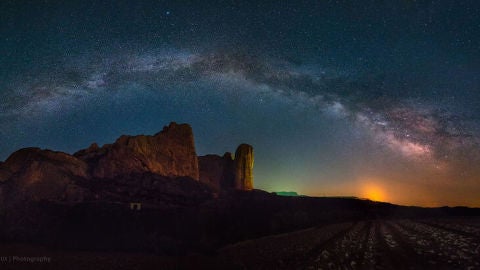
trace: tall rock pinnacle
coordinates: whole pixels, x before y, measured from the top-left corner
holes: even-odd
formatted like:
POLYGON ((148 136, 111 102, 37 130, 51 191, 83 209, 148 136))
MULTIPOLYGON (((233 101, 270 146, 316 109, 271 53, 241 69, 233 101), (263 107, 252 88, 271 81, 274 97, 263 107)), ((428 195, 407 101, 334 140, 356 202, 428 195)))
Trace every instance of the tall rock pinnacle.
POLYGON ((253 190, 253 167, 254 161, 253 146, 246 144, 241 144, 237 149, 235 153, 235 157, 234 161, 235 167, 235 188, 243 190, 253 190))

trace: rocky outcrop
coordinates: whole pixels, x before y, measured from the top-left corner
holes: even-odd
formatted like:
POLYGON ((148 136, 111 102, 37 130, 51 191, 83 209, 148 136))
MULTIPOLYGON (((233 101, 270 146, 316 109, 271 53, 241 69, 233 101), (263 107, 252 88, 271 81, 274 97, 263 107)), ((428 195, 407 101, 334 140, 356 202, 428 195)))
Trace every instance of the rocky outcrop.
POLYGON ((247 144, 241 144, 237 149, 233 160, 231 154, 227 152, 223 157, 216 155, 208 155, 199 157, 200 177, 200 181, 209 185, 216 190, 228 189, 251 190, 253 189, 253 166, 254 160, 253 151, 253 147, 247 144))
POLYGON ((88 177, 88 167, 85 162, 70 155, 65 153, 46 150, 42 150, 38 148, 24 148, 13 153, 1 166, 0 171, 2 171, 1 177, 7 177, 7 179, 2 179, 5 185, 3 189, 8 189, 8 196, 13 197, 18 200, 68 200, 66 201, 76 200, 82 197, 83 190, 76 185, 76 180, 83 179, 88 177))
POLYGON ((106 145, 100 148, 95 144, 74 154, 77 157, 85 161, 90 165, 92 176, 98 178, 113 178, 120 175, 135 173, 141 173, 148 172, 168 177, 189 177, 199 181, 199 176, 198 159, 195 152, 194 139, 192 129, 188 124, 180 124, 172 123, 160 132, 152 136, 138 135, 140 136, 122 136, 114 143, 110 145, 106 145))
POLYGON ((200 181, 208 185, 217 191, 224 189, 230 189, 234 187, 234 162, 231 153, 227 152, 223 156, 213 155, 199 156, 200 181))
MULTIPOLYGON (((74 202, 105 199, 119 201, 123 198, 148 200, 154 202, 157 192, 163 198, 185 193, 194 187, 200 194, 234 188, 245 190, 253 190, 253 147, 243 144, 238 147, 234 160, 229 152, 223 156, 211 155, 196 157, 192 128, 186 124, 171 123, 160 132, 152 136, 141 135, 137 136, 122 136, 113 143, 100 147, 95 143, 86 149, 78 151, 74 155, 36 148, 25 148, 14 153, 4 162, 0 162, 0 200, 25 201, 51 201, 74 202), (178 181, 162 185, 166 188, 157 188, 169 179, 178 181), (190 186, 190 180, 198 183, 190 186), (102 189, 103 185, 113 189, 102 189), (191 179, 183 181, 177 179, 191 179)), ((197 198, 208 198, 208 196, 198 195, 197 198)))
POLYGON ((241 144, 237 149, 235 153, 234 165, 235 169, 235 188, 242 190, 253 190, 253 167, 254 161, 253 146, 246 144, 241 144))
POLYGON ((83 160, 91 160, 95 158, 97 156, 99 156, 99 152, 101 152, 100 148, 97 143, 93 143, 86 149, 84 149, 80 150, 73 155, 80 158, 83 160))

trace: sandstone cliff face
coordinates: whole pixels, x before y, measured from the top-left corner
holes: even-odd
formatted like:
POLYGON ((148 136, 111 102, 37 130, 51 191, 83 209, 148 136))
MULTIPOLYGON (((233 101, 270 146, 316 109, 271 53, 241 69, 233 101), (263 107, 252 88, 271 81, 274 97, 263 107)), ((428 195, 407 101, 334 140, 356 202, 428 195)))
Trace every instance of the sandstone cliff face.
POLYGON ((198 160, 195 150, 193 134, 191 127, 186 124, 180 124, 172 123, 160 132, 152 136, 121 136, 114 144, 106 145, 101 148, 94 144, 87 149, 75 153, 75 156, 87 162, 91 167, 91 173, 93 177, 102 178, 113 178, 120 175, 135 173, 149 172, 169 177, 180 177, 184 176, 199 180, 199 173, 198 160))
POLYGON ((231 153, 227 152, 222 157, 217 155, 208 155, 199 157, 200 181, 208 185, 217 191, 224 189, 230 189, 234 187, 234 162, 232 158, 231 153))
POLYGON ((235 167, 235 188, 243 190, 253 190, 253 167, 254 161, 253 146, 246 144, 241 144, 237 149, 235 153, 234 165, 235 167))
POLYGON ((4 194, 6 188, 8 193, 3 196, 15 197, 15 199, 38 200, 76 200, 82 197, 82 189, 76 185, 75 180, 88 177, 88 167, 85 162, 65 153, 46 150, 42 150, 38 148, 26 148, 13 153, 2 165, 3 176, 8 177, 8 179, 4 179, 4 194))
POLYGON ((231 154, 227 153, 222 157, 215 155, 199 156, 200 177, 200 181, 209 185, 218 191, 219 190, 226 189, 253 190, 253 166, 254 160, 253 151, 253 147, 247 144, 241 144, 237 149, 235 155, 235 159, 232 159, 231 154))
POLYGON ((208 198, 202 193, 236 188, 243 190, 253 189, 253 147, 243 144, 238 147, 234 160, 229 152, 223 156, 211 155, 196 157, 192 128, 186 124, 172 123, 154 136, 122 136, 113 143, 100 147, 93 143, 89 148, 79 151, 73 155, 36 148, 25 148, 13 153, 5 162, 0 162, 0 205, 5 201, 39 201, 44 200, 68 202, 78 202, 112 197, 115 193, 115 200, 128 199, 133 195, 143 198, 155 197, 157 193, 167 198, 165 194, 178 195, 192 189, 192 197, 197 189, 197 198, 208 198), (198 183, 191 186, 188 181, 179 181, 180 177, 198 183), (102 184, 115 189, 101 189, 102 184), (166 184, 161 182, 169 179, 173 182, 166 184), (123 184, 123 180, 132 182, 123 184), (157 187, 164 185, 163 189, 157 187))

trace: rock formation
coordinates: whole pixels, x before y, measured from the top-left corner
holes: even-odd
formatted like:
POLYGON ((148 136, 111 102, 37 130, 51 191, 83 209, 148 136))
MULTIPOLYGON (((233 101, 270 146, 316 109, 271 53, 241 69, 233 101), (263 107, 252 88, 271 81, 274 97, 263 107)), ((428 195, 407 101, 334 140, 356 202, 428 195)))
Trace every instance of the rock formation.
POLYGON ((192 128, 186 124, 181 124, 171 123, 168 127, 164 127, 162 131, 152 136, 139 135, 139 136, 122 136, 113 144, 104 146, 100 148, 95 144, 86 149, 73 154, 91 165, 91 176, 99 178, 113 178, 120 175, 135 173, 149 172, 169 177, 180 177, 184 176, 199 180, 199 174, 198 161, 195 150, 192 128))
POLYGON ((253 147, 247 144, 241 144, 237 149, 235 153, 234 165, 235 169, 235 188, 243 190, 253 190, 253 166, 254 162, 253 147))
POLYGON ((249 190, 253 190, 253 165, 254 161, 253 152, 253 147, 247 144, 241 144, 237 149, 233 160, 231 154, 227 152, 223 157, 216 155, 208 155, 199 157, 200 177, 200 181, 209 185, 216 190, 228 189, 249 190))
POLYGON ((16 151, 4 162, 0 162, 0 200, 42 201, 41 200, 72 202, 104 199, 117 201, 128 200, 132 198, 148 198, 153 202, 157 197, 168 198, 177 196, 191 190, 190 195, 205 199, 209 192, 235 188, 250 191, 253 187, 252 169, 253 165, 253 150, 251 146, 243 144, 238 147, 234 161, 230 153, 226 153, 223 157, 212 155, 197 157, 195 150, 192 128, 187 124, 172 123, 154 136, 122 136, 113 143, 100 147, 95 143, 86 149, 78 151, 74 155, 35 148, 26 148, 16 151), (177 182, 162 184, 169 179, 177 182))
POLYGON ((230 189, 234 187, 234 162, 231 153, 227 152, 223 156, 213 155, 199 156, 200 181, 210 186, 217 191, 224 189, 230 189))
POLYGON ((25 148, 15 152, 2 164, 0 169, 2 180, 9 189, 8 196, 18 199, 36 200, 53 199, 76 200, 82 191, 76 184, 76 180, 88 177, 88 167, 85 162, 70 155, 65 153, 46 150, 42 150, 38 148, 25 148))

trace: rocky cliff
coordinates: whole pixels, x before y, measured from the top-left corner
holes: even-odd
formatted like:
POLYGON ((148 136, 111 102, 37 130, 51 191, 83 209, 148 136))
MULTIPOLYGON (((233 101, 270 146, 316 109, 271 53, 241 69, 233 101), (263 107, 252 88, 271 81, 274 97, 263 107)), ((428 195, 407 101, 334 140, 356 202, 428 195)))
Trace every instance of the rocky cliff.
POLYGON ((110 145, 106 145, 100 148, 95 144, 84 150, 78 152, 73 155, 87 162, 91 168, 91 173, 93 177, 102 178, 113 178, 120 175, 149 172, 169 177, 181 177, 185 176, 197 180, 199 179, 199 175, 198 160, 196 155, 192 128, 186 124, 180 124, 172 123, 160 132, 152 136, 138 135, 140 136, 122 136, 114 143, 110 145))
POLYGON ((200 177, 200 181, 210 186, 217 191, 224 189, 230 189, 234 188, 234 181, 235 177, 234 162, 231 153, 227 152, 223 156, 213 155, 200 156, 199 159, 200 177))
MULTIPOLYGON (((223 157, 212 155, 197 158, 192 129, 188 124, 171 123, 160 132, 152 136, 141 135, 137 136, 122 136, 113 143, 100 147, 94 143, 88 148, 77 152, 73 155, 36 148, 27 148, 16 151, 4 162, 0 162, 0 191, 5 199, 32 201, 50 200, 72 202, 114 198, 117 202, 123 196, 125 200, 147 198, 161 194, 183 194, 187 184, 199 194, 203 194, 208 190, 216 190, 236 188, 246 190, 253 189, 252 167, 253 163, 253 151, 251 146, 242 145, 238 148, 233 161, 230 153, 226 153, 223 157), (179 180, 177 184, 162 185, 161 181, 180 179, 191 179, 189 180, 179 180), (199 184, 188 184, 190 180, 199 184), (208 189, 201 188, 205 183, 208 189)), ((208 198, 208 196, 198 195, 199 198, 208 198)))
POLYGON ((253 165, 254 161, 253 146, 246 144, 242 144, 236 149, 235 156, 234 160, 229 152, 225 153, 223 157, 216 155, 199 156, 200 176, 200 181, 205 183, 217 190, 228 189, 249 190, 253 190, 253 165))

